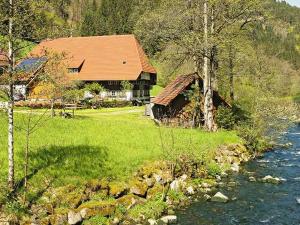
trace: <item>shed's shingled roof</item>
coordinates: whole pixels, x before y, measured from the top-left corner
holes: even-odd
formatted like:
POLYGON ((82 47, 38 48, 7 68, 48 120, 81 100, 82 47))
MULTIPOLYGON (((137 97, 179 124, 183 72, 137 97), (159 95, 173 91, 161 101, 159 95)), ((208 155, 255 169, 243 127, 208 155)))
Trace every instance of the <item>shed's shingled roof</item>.
MULTIPOLYGON (((187 88, 190 85, 198 78, 203 87, 203 78, 199 77, 197 73, 192 73, 194 74, 182 75, 178 76, 175 80, 170 83, 157 97, 152 100, 153 103, 158 105, 167 106, 180 94, 182 94, 187 88)), ((222 96, 221 97, 217 91, 213 91, 214 101, 214 105, 217 106, 221 105, 229 107, 231 107, 231 106, 222 96)))
POLYGON ((143 50, 134 35, 114 35, 110 36, 75 37, 67 38, 62 38, 51 40, 43 41, 33 50, 31 54, 40 56, 45 50, 67 54, 68 59, 67 62, 69 69, 82 63, 82 66, 80 72, 75 74, 71 74, 73 79, 88 81, 111 80, 136 80, 142 72, 153 74, 156 74, 156 71, 149 61, 143 50))
POLYGON ((173 81, 155 98, 154 98, 152 102, 155 104, 166 106, 170 104, 176 97, 184 91, 185 91, 187 87, 193 83, 197 75, 195 74, 190 74, 188 75, 183 75, 179 76, 173 81))

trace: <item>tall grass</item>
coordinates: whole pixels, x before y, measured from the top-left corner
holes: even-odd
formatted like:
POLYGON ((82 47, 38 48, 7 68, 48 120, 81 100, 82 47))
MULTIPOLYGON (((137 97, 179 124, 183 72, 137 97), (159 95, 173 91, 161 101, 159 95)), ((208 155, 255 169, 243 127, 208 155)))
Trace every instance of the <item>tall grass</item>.
MULTIPOLYGON (((164 156, 161 141, 162 136, 164 145, 168 145, 173 139, 170 135, 171 128, 159 128, 150 120, 139 113, 116 115, 98 115, 88 116, 91 114, 85 111, 80 113, 75 119, 63 119, 58 117, 51 119, 47 118, 32 135, 30 141, 30 177, 29 182, 33 185, 38 185, 49 179, 54 186, 58 186, 68 184, 80 184, 90 179, 106 177, 113 179, 125 179, 129 176, 141 165, 147 161, 158 160, 164 156)), ((174 148, 184 150, 189 146, 193 146, 194 151, 201 152, 205 154, 222 144, 235 143, 240 141, 238 137, 233 133, 229 132, 207 133, 199 130, 183 129, 177 128, 171 130, 174 138, 174 148)), ((23 153, 25 146, 25 134, 21 127, 26 126, 26 119, 28 115, 16 113, 16 139, 15 144, 16 158, 16 174, 17 180, 21 180, 23 176, 23 153)), ((5 182, 7 171, 7 125, 5 121, 4 115, 0 114, 1 118, 0 123, 0 179, 5 182)))

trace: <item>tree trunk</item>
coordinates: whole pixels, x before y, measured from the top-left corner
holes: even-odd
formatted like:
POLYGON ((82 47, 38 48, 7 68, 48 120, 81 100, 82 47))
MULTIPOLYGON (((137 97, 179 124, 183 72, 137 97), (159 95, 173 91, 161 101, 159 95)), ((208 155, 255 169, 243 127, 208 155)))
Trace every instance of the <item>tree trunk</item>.
POLYGON ((229 65, 229 75, 230 91, 230 97, 232 103, 234 100, 234 58, 233 47, 231 43, 230 42, 228 55, 229 65))
POLYGON ((208 72, 208 20, 208 5, 207 0, 205 0, 204 3, 203 11, 203 15, 204 23, 203 22, 204 28, 204 53, 203 66, 204 86, 204 124, 205 128, 209 131, 213 131, 214 126, 213 113, 213 95, 211 79, 211 73, 208 72))
POLYGON ((9 27, 8 49, 9 67, 8 65, 9 81, 8 89, 9 95, 8 93, 9 98, 8 103, 8 185, 11 190, 15 189, 14 188, 14 85, 13 81, 14 65, 13 41, 13 24, 14 8, 14 4, 13 0, 10 0, 9 2, 10 4, 9 8, 10 6, 9 27))
POLYGON ((9 164, 8 173, 8 185, 11 190, 15 189, 14 188, 14 107, 13 92, 14 94, 13 87, 13 83, 9 84, 9 93, 8 112, 8 166, 9 164))
POLYGON ((54 99, 51 99, 51 118, 54 118, 55 117, 54 104, 54 99))
POLYGON ((30 114, 28 119, 26 133, 26 140, 25 153, 25 157, 24 161, 25 159, 24 168, 24 183, 25 195, 27 191, 28 176, 29 160, 29 146, 30 142, 29 144, 30 138, 30 131, 31 117, 32 115, 30 114))

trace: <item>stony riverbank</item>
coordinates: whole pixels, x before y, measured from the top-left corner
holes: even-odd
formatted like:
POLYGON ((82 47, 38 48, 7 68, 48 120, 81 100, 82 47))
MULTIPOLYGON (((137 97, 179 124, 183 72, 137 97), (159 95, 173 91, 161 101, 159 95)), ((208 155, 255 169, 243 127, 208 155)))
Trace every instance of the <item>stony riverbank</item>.
MULTIPOLYGON (((180 167, 172 171, 168 162, 160 161, 146 165, 136 172, 130 180, 119 182, 111 181, 108 179, 94 180, 88 181, 84 187, 68 186, 54 189, 50 188, 43 194, 40 200, 30 206, 30 216, 23 217, 21 221, 15 221, 16 224, 46 225, 71 224, 165 224, 177 222, 173 211, 177 208, 183 208, 199 198, 211 199, 213 201, 218 201, 225 202, 229 200, 221 193, 217 193, 218 187, 224 185, 222 179, 232 172, 235 173, 239 172, 240 164, 249 161, 252 157, 243 145, 235 144, 235 145, 223 146, 218 149, 215 154, 213 163, 208 166, 195 164, 193 160, 181 159, 183 161, 180 167)), ((225 185, 235 186, 234 181, 225 185)), ((15 218, 6 218, 6 220, 13 221, 15 218)))

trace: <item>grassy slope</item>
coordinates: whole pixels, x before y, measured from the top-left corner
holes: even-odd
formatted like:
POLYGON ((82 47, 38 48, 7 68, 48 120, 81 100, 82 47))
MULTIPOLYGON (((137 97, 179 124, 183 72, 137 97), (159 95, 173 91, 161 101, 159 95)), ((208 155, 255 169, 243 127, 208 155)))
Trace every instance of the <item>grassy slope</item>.
POLYGON ((160 93, 163 89, 164 88, 158 85, 154 85, 156 86, 153 86, 152 91, 151 89, 150 95, 154 97, 158 95, 159 93, 160 95, 160 93))
MULTIPOLYGON (((31 142, 30 168, 31 172, 35 171, 30 180, 31 185, 38 186, 42 184, 46 178, 54 181, 53 185, 58 186, 66 184, 80 184, 90 179, 96 178, 107 177, 119 179, 125 179, 142 164, 146 161, 161 159, 163 155, 161 145, 160 136, 162 136, 165 145, 170 145, 172 139, 170 134, 174 133, 175 145, 175 149, 182 151, 189 149, 193 149, 198 153, 200 152, 207 156, 206 151, 215 149, 219 145, 227 143, 235 143, 240 141, 238 137, 233 133, 227 132, 220 132, 213 134, 206 133, 202 131, 182 129, 158 128, 152 121, 138 113, 118 115, 95 115, 89 116, 89 111, 84 111, 74 119, 65 119, 59 118, 49 119, 32 135, 31 142)), ((18 128, 16 131, 16 174, 18 181, 22 176, 22 156, 24 148, 25 136, 24 132, 19 129, 25 126, 26 114, 22 114, 16 113, 16 124, 18 128)), ((6 128, 5 116, 0 114, 0 177, 3 182, 5 181, 7 168, 6 139, 7 135, 6 128)))

